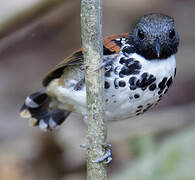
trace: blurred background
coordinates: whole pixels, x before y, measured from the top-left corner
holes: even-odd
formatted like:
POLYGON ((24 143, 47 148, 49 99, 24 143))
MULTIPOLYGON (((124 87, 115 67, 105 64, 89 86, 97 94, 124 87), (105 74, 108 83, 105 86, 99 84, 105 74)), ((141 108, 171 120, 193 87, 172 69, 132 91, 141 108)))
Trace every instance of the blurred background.
MULTIPOLYGON (((55 180, 85 180, 85 150, 80 148, 79 145, 86 142, 86 127, 79 115, 73 114, 56 131, 45 133, 36 128, 30 128, 27 121, 19 117, 18 112, 26 96, 41 88, 42 77, 57 63, 81 46, 80 27, 80 0, 14 0, 10 1, 0 0, 0 7, 0 129, 0 180, 55 180)), ((138 18, 147 13, 158 12, 167 14, 175 18, 176 27, 181 39, 177 60, 177 75, 174 83, 168 93, 157 107, 141 116, 130 120, 109 124, 108 133, 108 142, 112 144, 113 161, 108 168, 110 179, 117 180, 195 180, 195 70, 195 60, 193 55, 195 48, 194 21, 195 0, 105 0, 103 4, 103 32, 104 36, 130 31, 138 18)))

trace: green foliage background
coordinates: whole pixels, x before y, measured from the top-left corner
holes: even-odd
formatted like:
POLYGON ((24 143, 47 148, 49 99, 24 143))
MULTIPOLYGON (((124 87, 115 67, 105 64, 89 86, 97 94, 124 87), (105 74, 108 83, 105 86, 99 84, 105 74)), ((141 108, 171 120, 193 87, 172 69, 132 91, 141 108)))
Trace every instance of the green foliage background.
MULTIPOLYGON (((112 179, 115 180, 195 180, 195 126, 189 127, 191 128, 186 128, 180 132, 176 134, 172 135, 166 139, 162 140, 164 141, 158 145, 155 142, 152 136, 149 135, 142 137, 137 138, 138 145, 141 140, 142 144, 140 152, 148 152, 141 155, 135 162, 130 165, 118 175, 112 179), (148 147, 154 147, 149 149, 148 147)), ((131 145, 139 149, 135 142, 131 145)))

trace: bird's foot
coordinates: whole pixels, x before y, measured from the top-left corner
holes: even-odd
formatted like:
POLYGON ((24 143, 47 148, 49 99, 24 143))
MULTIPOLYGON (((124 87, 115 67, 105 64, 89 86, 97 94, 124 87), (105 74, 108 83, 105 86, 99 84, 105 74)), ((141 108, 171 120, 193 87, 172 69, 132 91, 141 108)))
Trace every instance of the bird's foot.
POLYGON ((105 161, 104 164, 109 164, 112 160, 111 154, 111 150, 110 147, 111 149, 111 144, 107 144, 105 148, 106 149, 106 153, 101 157, 95 160, 92 160, 93 163, 100 163, 104 161, 105 161))
MULTIPOLYGON (((92 160, 93 163, 100 163, 104 161, 105 161, 104 164, 109 164, 112 160, 111 153, 111 151, 110 147, 111 149, 111 144, 107 144, 105 148, 106 149, 106 153, 101 157, 95 160, 92 160)), ((85 148, 85 150, 88 146, 85 144, 81 144, 80 146, 81 148, 85 148)))

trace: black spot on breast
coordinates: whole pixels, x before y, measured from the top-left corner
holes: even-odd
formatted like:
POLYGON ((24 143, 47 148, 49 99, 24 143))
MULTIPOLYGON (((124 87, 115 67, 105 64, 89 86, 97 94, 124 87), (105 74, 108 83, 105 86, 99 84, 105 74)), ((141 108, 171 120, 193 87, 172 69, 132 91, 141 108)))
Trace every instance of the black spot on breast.
POLYGON ((145 72, 145 73, 142 74, 140 79, 136 82, 136 85, 143 90, 145 90, 149 85, 153 83, 156 79, 152 74, 150 76, 149 74, 145 72))
POLYGON ((140 109, 135 112, 137 113, 143 110, 140 109))
POLYGON ((143 108, 143 106, 141 105, 136 108, 143 108))
POLYGON ((138 78, 134 77, 131 77, 129 80, 129 84, 131 85, 135 85, 135 80, 138 78))
POLYGON ((149 90, 152 91, 154 91, 156 88, 156 84, 153 84, 149 86, 149 90))
POLYGON ((140 88, 141 86, 140 80, 137 80, 136 82, 136 86, 140 88))
POLYGON ((161 95, 163 91, 164 90, 161 90, 157 92, 159 93, 157 94, 161 95))
POLYGON ((174 78, 176 75, 176 69, 175 67, 174 74, 174 78))
POLYGON ((168 87, 164 92, 165 95, 168 91, 168 87))
POLYGON ((148 75, 148 73, 144 72, 146 73, 144 73, 141 75, 142 79, 146 79, 148 75))
POLYGON ((115 78, 114 81, 114 85, 115 89, 118 89, 119 88, 118 79, 119 78, 115 78))
POLYGON ((105 102, 108 102, 108 99, 106 99, 105 102))
POLYGON ((148 79, 148 84, 150 84, 154 82, 155 80, 156 82, 156 77, 155 77, 152 75, 150 75, 148 79))
POLYGON ((138 116, 144 113, 141 112, 139 113, 137 113, 136 116, 138 116))
POLYGON ((126 75, 130 75, 132 73, 128 67, 124 66, 123 67, 120 72, 121 75, 125 76, 126 75))
POLYGON ((110 85, 106 80, 105 82, 105 89, 107 89, 111 86, 110 85))
POLYGON ((113 101, 113 103, 117 103, 117 101, 113 101))
POLYGON ((170 77, 167 82, 167 84, 166 84, 168 88, 171 86, 172 82, 172 77, 170 77))
POLYGON ((149 83, 148 82, 147 76, 148 78, 148 72, 147 74, 146 72, 142 74, 141 77, 139 84, 139 87, 144 88, 144 87, 148 86, 149 83))
POLYGON ((135 77, 131 77, 129 80, 130 88, 131 90, 135 90, 136 88, 136 82, 137 78, 135 77))
POLYGON ((134 63, 134 59, 133 58, 129 58, 125 59, 126 58, 122 57, 119 62, 121 64, 125 64, 125 66, 129 67, 130 65, 134 63))
POLYGON ((151 108, 153 105, 154 104, 151 104, 147 106, 147 109, 151 108))
POLYGON ((126 86, 126 82, 124 81, 119 81, 119 86, 121 87, 125 87, 126 86))
POLYGON ((164 77, 162 81, 164 84, 167 82, 167 77, 164 77))
POLYGON ((120 73, 124 75, 138 74, 140 72, 138 70, 140 69, 139 66, 135 65, 137 64, 132 64, 132 65, 128 67, 126 66, 123 67, 120 73))
POLYGON ((152 74, 148 76, 144 79, 145 81, 145 85, 147 86, 154 82, 156 80, 156 76, 155 78, 152 74))
POLYGON ((135 99, 136 97, 136 99, 140 97, 140 95, 139 94, 135 94, 134 97, 135 99))
POLYGON ((111 72, 109 71, 105 71, 105 75, 104 73, 105 77, 110 77, 111 76, 111 72))
POLYGON ((125 59, 126 58, 122 57, 119 62, 121 64, 125 64, 125 59))
POLYGON ((139 61, 133 61, 133 62, 126 64, 123 66, 119 74, 126 76, 133 74, 138 74, 139 73, 141 68, 141 63, 140 65, 139 61))
POLYGON ((158 87, 159 87, 162 92, 165 87, 166 87, 167 77, 164 77, 162 81, 159 83, 158 87))

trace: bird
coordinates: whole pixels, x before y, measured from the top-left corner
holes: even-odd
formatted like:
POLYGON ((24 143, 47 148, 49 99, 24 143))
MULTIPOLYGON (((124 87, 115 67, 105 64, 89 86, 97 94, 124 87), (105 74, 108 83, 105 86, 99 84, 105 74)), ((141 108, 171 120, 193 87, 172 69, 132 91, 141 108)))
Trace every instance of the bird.
MULTIPOLYGON (((151 13, 141 17, 130 32, 110 36, 103 39, 103 63, 101 67, 105 69, 104 78, 105 121, 114 121, 128 119, 142 114, 153 107, 158 104, 164 94, 166 94, 173 81, 176 74, 176 63, 175 54, 177 53, 179 44, 179 35, 175 28, 174 19, 167 15, 159 13, 151 13)), ((85 68, 83 54, 83 49, 81 48, 55 66, 52 70, 47 73, 42 82, 43 88, 27 97, 20 110, 20 117, 28 119, 30 126, 39 126, 42 131, 53 130, 64 122, 71 112, 75 112, 81 114, 85 118, 87 114, 86 89, 85 80, 85 68)))

